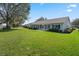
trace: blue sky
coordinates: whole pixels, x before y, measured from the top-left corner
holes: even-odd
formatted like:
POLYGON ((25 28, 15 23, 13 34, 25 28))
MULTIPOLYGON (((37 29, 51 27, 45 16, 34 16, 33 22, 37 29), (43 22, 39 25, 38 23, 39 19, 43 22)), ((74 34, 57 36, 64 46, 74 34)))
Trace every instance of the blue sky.
POLYGON ((28 22, 24 22, 27 23, 32 22, 36 20, 37 19, 42 16, 48 18, 49 19, 53 18, 51 19, 55 18, 67 16, 69 16, 71 21, 73 21, 73 19, 78 18, 79 18, 79 4, 75 4, 74 2, 74 4, 64 3, 32 3, 31 6, 31 8, 28 22))

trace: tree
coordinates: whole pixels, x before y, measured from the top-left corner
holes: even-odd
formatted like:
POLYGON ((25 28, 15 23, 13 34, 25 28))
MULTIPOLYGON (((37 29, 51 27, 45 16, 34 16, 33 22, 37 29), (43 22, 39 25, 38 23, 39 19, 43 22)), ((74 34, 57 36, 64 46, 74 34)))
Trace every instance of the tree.
POLYGON ((79 18, 75 19, 72 23, 72 25, 76 26, 74 27, 79 27, 79 18))
POLYGON ((6 28, 9 29, 14 25, 18 25, 17 24, 19 25, 25 21, 23 20, 27 20, 28 18, 29 13, 30 9, 30 4, 26 3, 0 3, 0 17, 2 18, 2 22, 6 23, 6 28))
POLYGON ((36 20, 37 21, 42 21, 47 20, 47 18, 41 17, 36 20))

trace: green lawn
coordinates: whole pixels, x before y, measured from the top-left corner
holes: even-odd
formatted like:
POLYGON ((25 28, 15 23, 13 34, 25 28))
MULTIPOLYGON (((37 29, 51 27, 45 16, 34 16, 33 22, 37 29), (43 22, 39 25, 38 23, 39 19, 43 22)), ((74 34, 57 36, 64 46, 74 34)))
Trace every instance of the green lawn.
POLYGON ((75 55, 73 56, 79 55, 79 32, 76 30, 74 31, 70 34, 59 33, 51 32, 44 31, 38 30, 30 30, 32 29, 20 28, 22 29, 17 29, 9 31, 0 32, 0 55, 6 55, 7 57, 7 55, 11 56, 9 55, 15 56, 20 55, 18 56, 22 55, 22 56, 26 55, 24 56, 28 55, 28 56, 32 55, 37 56, 35 55, 40 56, 38 55, 44 56, 42 55, 48 56, 46 55, 53 56, 66 56, 64 55, 69 56, 75 55))

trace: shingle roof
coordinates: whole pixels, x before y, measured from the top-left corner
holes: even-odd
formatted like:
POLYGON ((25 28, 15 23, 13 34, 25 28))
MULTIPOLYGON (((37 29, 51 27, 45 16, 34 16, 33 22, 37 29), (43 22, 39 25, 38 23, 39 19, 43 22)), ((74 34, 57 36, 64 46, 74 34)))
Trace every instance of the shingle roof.
POLYGON ((69 17, 63 17, 59 18, 51 19, 46 20, 42 21, 44 20, 38 21, 31 23, 29 23, 35 25, 46 24, 52 24, 56 23, 54 24, 59 23, 63 23, 67 20, 69 20, 69 17))

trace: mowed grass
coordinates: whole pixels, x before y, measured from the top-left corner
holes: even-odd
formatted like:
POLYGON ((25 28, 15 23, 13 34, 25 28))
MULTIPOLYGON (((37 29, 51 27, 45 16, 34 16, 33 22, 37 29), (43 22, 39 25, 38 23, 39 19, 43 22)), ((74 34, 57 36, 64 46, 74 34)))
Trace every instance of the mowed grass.
POLYGON ((23 28, 19 28, 21 29, 14 29, 10 31, 6 31, 0 32, 0 56, 79 56, 79 32, 76 30, 69 34, 62 33, 50 32, 38 30, 34 30, 23 28))

